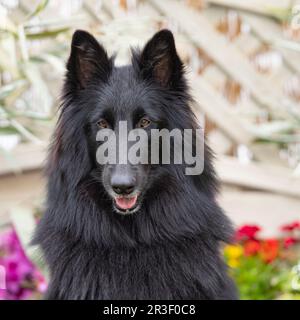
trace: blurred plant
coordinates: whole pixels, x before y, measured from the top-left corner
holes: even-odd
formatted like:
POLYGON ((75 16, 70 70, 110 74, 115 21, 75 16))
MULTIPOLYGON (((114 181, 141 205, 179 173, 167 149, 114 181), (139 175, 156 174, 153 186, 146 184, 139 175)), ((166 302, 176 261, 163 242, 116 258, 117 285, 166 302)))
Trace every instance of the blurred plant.
POLYGON ((14 228, 0 235, 0 266, 3 266, 6 272, 6 280, 5 278, 6 289, 0 289, 0 300, 12 300, 27 299, 40 298, 45 291, 47 287, 45 279, 39 271, 26 256, 14 228))
POLYGON ((63 60, 66 49, 64 42, 65 37, 69 35, 68 31, 75 20, 71 18, 40 19, 40 15, 46 10, 49 0, 41 0, 33 11, 29 11, 22 1, 17 1, 14 8, 9 7, 7 1, 0 1, 0 150, 8 151, 20 141, 25 140, 40 144, 39 132, 34 132, 37 124, 51 119, 51 111, 54 100, 51 94, 51 85, 56 83, 50 79, 53 74, 60 76, 65 68, 63 60))
POLYGON ((245 225, 241 227, 236 231, 235 238, 236 243, 225 247, 224 254, 228 264, 231 268, 230 272, 234 279, 239 289, 241 299, 300 299, 300 264, 295 266, 296 262, 300 257, 299 245, 300 237, 300 223, 297 221, 280 227, 283 234, 282 238, 278 239, 259 239, 258 234, 261 230, 260 226, 252 225, 245 225))

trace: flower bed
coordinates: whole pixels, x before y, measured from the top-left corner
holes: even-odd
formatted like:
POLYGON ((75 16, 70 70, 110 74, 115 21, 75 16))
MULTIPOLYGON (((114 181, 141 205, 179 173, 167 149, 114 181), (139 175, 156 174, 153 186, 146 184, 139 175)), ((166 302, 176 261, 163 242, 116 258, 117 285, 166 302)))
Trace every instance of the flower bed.
MULTIPOLYGON (((230 268, 230 272, 236 283, 239 289, 241 299, 300 299, 300 222, 295 222, 281 227, 282 237, 279 239, 259 239, 260 226, 247 225, 243 226, 236 231, 235 239, 235 243, 225 247, 224 252, 225 258, 230 268)), ((0 281, 0 299, 39 299, 45 291, 47 286, 45 279, 37 268, 26 256, 16 233, 13 228, 0 235, 0 266, 4 267, 6 275, 5 280, 6 289, 1 289, 1 278, 0 281)))
POLYGON ((236 231, 235 240, 235 244, 226 246, 224 252, 228 264, 231 268, 230 272, 234 279, 240 292, 240 299, 300 299, 300 248, 299 244, 300 236, 300 222, 295 222, 281 227, 282 237, 278 239, 260 239, 258 235, 261 227, 254 225, 247 225, 243 226, 236 231))

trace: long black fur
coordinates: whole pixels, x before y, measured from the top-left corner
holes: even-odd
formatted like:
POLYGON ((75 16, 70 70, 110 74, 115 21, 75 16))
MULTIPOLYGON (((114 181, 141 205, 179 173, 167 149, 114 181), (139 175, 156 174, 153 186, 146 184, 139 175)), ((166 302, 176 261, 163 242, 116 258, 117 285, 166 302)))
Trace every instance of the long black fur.
POLYGON ((61 113, 54 135, 47 166, 48 185, 47 208, 37 228, 34 242, 40 245, 50 270, 50 282, 46 298, 51 299, 236 299, 235 286, 229 277, 220 250, 221 243, 230 241, 232 231, 231 225, 216 201, 218 183, 211 161, 212 157, 209 148, 205 146, 205 164, 203 173, 198 176, 184 175, 184 166, 170 165, 151 167, 141 210, 131 215, 123 216, 113 211, 112 201, 106 192, 101 180, 101 167, 95 161, 95 147, 91 142, 94 135, 92 124, 103 104, 108 103, 113 112, 121 117, 131 113, 137 104, 142 104, 145 108, 161 118, 160 125, 166 128, 198 128, 197 122, 189 106, 191 101, 184 75, 183 66, 177 54, 171 32, 164 30, 157 34, 147 44, 142 52, 134 51, 131 66, 115 67, 113 58, 109 58, 100 44, 90 34, 80 30, 74 34, 71 53, 68 63, 61 113))

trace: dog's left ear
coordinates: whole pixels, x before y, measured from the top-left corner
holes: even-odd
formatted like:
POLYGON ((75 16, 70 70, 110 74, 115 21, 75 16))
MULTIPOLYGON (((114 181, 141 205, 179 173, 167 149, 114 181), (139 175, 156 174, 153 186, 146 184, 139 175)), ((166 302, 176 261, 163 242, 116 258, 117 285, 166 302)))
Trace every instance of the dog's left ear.
POLYGON ((165 29, 158 32, 148 41, 143 50, 140 56, 139 62, 139 66, 143 77, 147 79, 153 79, 157 82, 164 87, 176 89, 178 88, 181 82, 183 74, 183 64, 178 55, 176 50, 175 43, 173 35, 171 31, 165 29))

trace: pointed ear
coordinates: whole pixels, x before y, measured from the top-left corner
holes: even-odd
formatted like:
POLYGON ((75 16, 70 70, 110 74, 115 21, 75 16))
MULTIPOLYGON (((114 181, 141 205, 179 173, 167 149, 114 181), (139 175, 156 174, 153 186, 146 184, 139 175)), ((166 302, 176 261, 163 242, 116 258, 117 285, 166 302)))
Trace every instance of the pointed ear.
POLYGON ((112 65, 111 59, 109 59, 105 50, 93 36, 87 32, 81 30, 77 30, 73 35, 71 47, 71 51, 69 59, 67 63, 67 79, 73 83, 77 89, 84 89, 87 85, 89 83, 95 80, 101 80, 105 81, 108 77, 111 71, 112 65))
POLYGON ((175 89, 179 87, 182 79, 183 73, 183 64, 180 59, 176 51, 174 39, 172 32, 168 30, 161 30, 154 35, 148 42, 145 46, 140 56, 139 63, 140 67, 143 77, 147 79, 152 78, 164 87, 174 88, 175 89))

